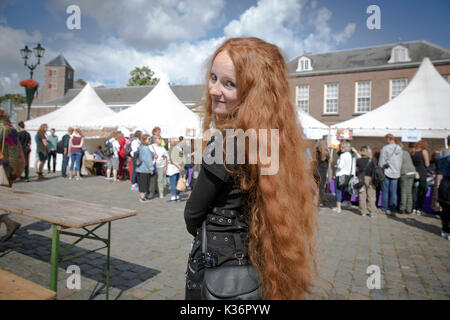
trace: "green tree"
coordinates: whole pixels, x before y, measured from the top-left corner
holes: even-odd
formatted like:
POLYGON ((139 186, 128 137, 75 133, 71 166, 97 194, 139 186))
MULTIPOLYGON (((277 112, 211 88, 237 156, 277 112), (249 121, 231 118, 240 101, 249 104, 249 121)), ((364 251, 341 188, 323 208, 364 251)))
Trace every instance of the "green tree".
POLYGON ((148 67, 146 66, 141 67, 143 68, 135 67, 135 69, 130 72, 130 78, 128 82, 128 86, 136 86, 155 85, 159 82, 159 78, 153 77, 155 73, 148 67))
POLYGON ((81 85, 84 86, 86 85, 86 82, 82 79, 80 78, 75 81, 76 83, 81 85))
POLYGON ((26 97, 20 94, 6 94, 0 97, 0 103, 1 103, 6 100, 10 100, 15 104, 17 105, 18 104, 26 103, 26 97))

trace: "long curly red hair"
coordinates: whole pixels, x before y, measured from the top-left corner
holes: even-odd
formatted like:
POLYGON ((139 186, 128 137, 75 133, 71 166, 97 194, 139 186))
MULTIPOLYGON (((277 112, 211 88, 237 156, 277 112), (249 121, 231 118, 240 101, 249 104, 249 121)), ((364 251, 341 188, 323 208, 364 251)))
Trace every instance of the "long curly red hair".
MULTIPOLYGON (((258 160, 258 164, 247 164, 240 166, 236 173, 240 179, 241 187, 248 197, 247 211, 250 216, 249 241, 249 251, 251 262, 259 271, 262 281, 262 293, 264 299, 303 299, 306 293, 311 293, 312 285, 312 275, 315 269, 315 235, 317 227, 316 220, 317 206, 314 198, 316 187, 305 153, 308 144, 302 137, 302 129, 298 121, 297 113, 290 100, 290 92, 285 61, 279 49, 275 46, 257 38, 231 38, 224 42, 216 51, 210 61, 207 77, 209 78, 212 64, 216 56, 222 51, 226 51, 233 61, 240 95, 240 103, 232 112, 225 117, 212 113, 212 101, 210 95, 206 93, 204 131, 208 130, 213 120, 216 129, 232 128, 245 130, 272 129, 279 129, 279 171, 273 175, 260 175, 260 169, 265 166, 258 160)), ((248 144, 245 149, 247 162, 249 158, 248 144)), ((269 137, 268 150, 272 150, 269 137)))

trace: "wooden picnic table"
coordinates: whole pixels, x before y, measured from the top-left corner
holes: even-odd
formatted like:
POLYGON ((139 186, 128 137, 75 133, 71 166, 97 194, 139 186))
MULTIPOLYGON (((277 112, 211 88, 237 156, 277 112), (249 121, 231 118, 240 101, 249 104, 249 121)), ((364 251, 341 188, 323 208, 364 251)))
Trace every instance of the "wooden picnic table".
MULTIPOLYGON (((99 204, 90 203, 39 193, 15 190, 11 188, 4 187, 0 187, 0 210, 12 212, 44 221, 52 223, 52 241, 51 266, 50 289, 56 292, 57 288, 57 280, 58 266, 61 256, 71 248, 84 239, 97 240, 103 242, 106 246, 86 252, 83 255, 91 252, 106 248, 107 252, 106 283, 106 298, 109 299, 109 276, 111 233, 111 222, 115 220, 121 219, 137 215, 137 211, 99 204), (79 239, 61 252, 59 252, 59 238, 61 234, 73 236, 79 239), (108 231, 108 239, 97 236, 94 232, 99 228, 107 223, 108 231), (69 228, 73 228, 83 230, 87 233, 83 234, 65 231, 64 230, 69 228), (86 227, 96 225, 91 231, 86 227)), ((71 258, 66 258, 61 261, 69 260, 71 258)))

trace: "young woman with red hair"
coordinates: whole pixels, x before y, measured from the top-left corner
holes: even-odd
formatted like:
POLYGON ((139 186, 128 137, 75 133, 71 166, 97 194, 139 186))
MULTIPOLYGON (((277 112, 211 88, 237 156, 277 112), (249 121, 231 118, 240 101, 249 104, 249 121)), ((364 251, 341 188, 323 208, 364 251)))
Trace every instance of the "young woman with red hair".
MULTIPOLYGON (((305 152, 307 147, 293 106, 290 101, 290 91, 284 58, 277 47, 257 38, 232 38, 224 42, 212 56, 207 75, 208 92, 205 103, 206 111, 204 122, 205 132, 211 127, 223 132, 227 129, 255 130, 256 131, 278 129, 278 171, 274 174, 260 174, 269 166, 258 158, 256 163, 249 161, 255 154, 249 144, 249 138, 245 143, 245 164, 237 164, 226 160, 221 163, 206 161, 215 157, 214 150, 206 148, 197 182, 185 207, 185 221, 189 232, 195 237, 188 262, 186 288, 186 299, 202 299, 201 290, 205 265, 202 253, 202 224, 206 219, 207 251, 214 266, 251 264, 256 267, 261 281, 261 298, 266 299, 302 299, 312 288, 312 268, 315 264, 315 238, 317 205, 314 200, 317 186, 313 183, 313 176, 308 167, 305 152)), ((267 138, 267 149, 273 153, 274 147, 271 138, 267 138)), ((260 148, 263 139, 257 134, 256 139, 260 148)), ((216 140, 212 138, 207 145, 214 144, 216 140)), ((229 150, 224 145, 222 150, 229 150)))

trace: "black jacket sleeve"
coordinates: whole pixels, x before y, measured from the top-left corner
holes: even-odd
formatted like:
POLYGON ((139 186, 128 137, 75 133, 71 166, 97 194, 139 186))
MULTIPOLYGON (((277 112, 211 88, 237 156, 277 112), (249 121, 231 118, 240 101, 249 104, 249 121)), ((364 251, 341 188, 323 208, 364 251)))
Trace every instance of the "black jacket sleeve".
POLYGON ((206 219, 208 208, 212 206, 213 202, 216 197, 226 185, 224 181, 208 170, 207 170, 202 166, 200 170, 198 178, 194 188, 186 204, 184 215, 186 226, 189 233, 195 236, 198 228, 201 227, 202 222, 206 219))

